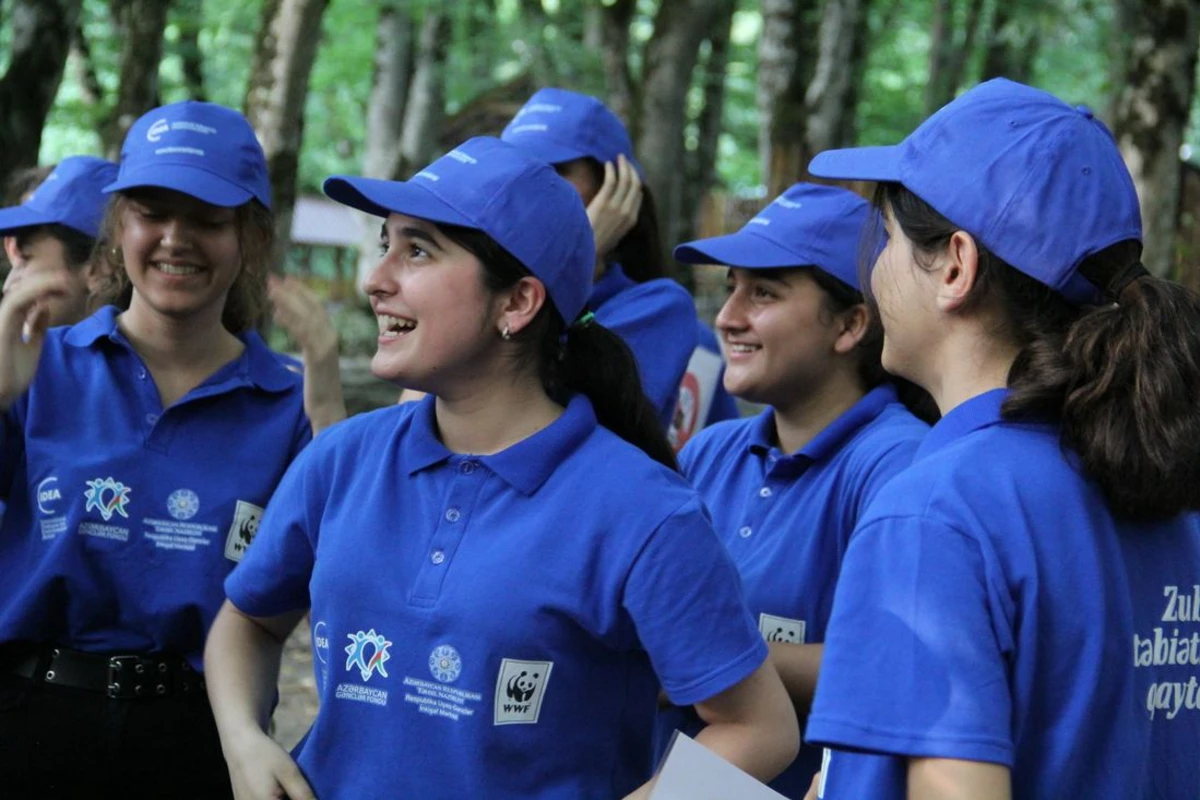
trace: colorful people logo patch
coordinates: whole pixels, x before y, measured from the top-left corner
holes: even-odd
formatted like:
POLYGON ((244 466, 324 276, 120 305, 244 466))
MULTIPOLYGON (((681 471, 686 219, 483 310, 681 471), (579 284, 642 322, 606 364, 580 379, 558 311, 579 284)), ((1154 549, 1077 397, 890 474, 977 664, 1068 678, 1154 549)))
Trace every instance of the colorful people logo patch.
POLYGON ((357 666, 363 680, 368 681, 372 674, 377 671, 385 678, 389 677, 384 665, 391 657, 387 650, 393 644, 383 636, 371 629, 365 633, 361 631, 354 634, 346 634, 352 643, 344 648, 348 656, 345 668, 348 672, 353 667, 357 666), (370 648, 368 653, 368 644, 370 648))
POLYGON ((104 479, 99 478, 86 482, 89 488, 85 493, 86 502, 85 513, 93 509, 98 510, 105 521, 110 521, 114 513, 128 519, 128 514, 125 507, 129 500, 130 488, 110 477, 104 479))

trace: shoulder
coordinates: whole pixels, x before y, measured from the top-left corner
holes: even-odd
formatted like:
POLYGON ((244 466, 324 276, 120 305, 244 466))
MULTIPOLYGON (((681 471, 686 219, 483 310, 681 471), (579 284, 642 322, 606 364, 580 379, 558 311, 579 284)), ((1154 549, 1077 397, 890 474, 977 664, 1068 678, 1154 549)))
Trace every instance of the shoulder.
POLYGON ((691 476, 693 472, 704 468, 706 465, 732 457, 736 458, 751 442, 753 429, 758 421, 758 416, 753 417, 725 420, 709 426, 696 433, 681 450, 679 457, 681 468, 685 475, 691 476))
POLYGON ((555 471, 563 480, 586 484, 588 493, 593 493, 627 512, 631 508, 640 508, 654 514, 662 514, 664 510, 677 508, 696 495, 693 489, 679 473, 655 461, 639 448, 623 439, 602 426, 597 425, 595 429, 580 446, 555 471))

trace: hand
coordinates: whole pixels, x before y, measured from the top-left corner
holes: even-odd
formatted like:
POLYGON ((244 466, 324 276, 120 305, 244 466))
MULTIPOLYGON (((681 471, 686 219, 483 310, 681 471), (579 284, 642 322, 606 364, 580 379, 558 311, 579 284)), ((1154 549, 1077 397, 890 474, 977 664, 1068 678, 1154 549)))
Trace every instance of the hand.
POLYGON ((307 361, 311 358, 323 358, 337 351, 338 341, 337 334, 320 298, 301 281, 291 276, 284 277, 269 275, 267 281, 268 295, 274 307, 274 321, 283 328, 297 345, 307 361))
POLYGON ((818 792, 822 775, 821 771, 814 774, 814 775, 809 788, 805 795, 803 800, 818 800, 819 797, 818 792))
POLYGON ((50 318, 47 299, 67 295, 70 276, 61 270, 35 271, 9 288, 0 301, 0 408, 8 409, 29 386, 35 375, 50 318))
POLYGON ((587 212, 593 228, 598 261, 603 260, 635 225, 640 211, 643 196, 642 185, 635 168, 623 155, 619 155, 615 166, 611 161, 604 164, 605 177, 600 190, 588 205, 587 212))
POLYGON ((316 800, 315 795, 294 760, 274 740, 256 728, 237 741, 231 749, 235 755, 231 758, 227 756, 234 796, 238 800, 316 800))
POLYGON ((347 417, 338 359, 338 337, 331 320, 321 301, 314 292, 294 277, 282 277, 270 275, 268 279, 268 294, 274 305, 274 319, 300 347, 304 363, 304 407, 315 435, 325 428, 347 417))

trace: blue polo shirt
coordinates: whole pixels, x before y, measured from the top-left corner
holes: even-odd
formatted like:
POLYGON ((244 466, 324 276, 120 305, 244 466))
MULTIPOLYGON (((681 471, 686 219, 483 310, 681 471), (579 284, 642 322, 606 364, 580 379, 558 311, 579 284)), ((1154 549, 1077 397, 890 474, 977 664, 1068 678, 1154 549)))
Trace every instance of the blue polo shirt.
POLYGON ((0 536, 0 641, 50 642, 89 652, 176 652, 200 669, 204 637, 223 599, 222 583, 252 540, 263 509, 290 462, 312 437, 303 409, 302 379, 254 333, 243 335, 244 352, 166 410, 144 363, 117 327, 115 307, 105 307, 77 325, 48 331, 37 373, 29 389, 4 417, 0 453, 0 489, 7 503, 0 536))
MULTIPOLYGON (((715 527, 740 573, 749 608, 766 640, 802 644, 823 642, 842 558, 853 528, 869 502, 893 475, 908 466, 928 427, 906 410, 889 384, 873 389, 792 456, 777 447, 774 412, 769 409, 752 418, 723 423, 700 432, 680 453, 681 472, 695 485, 712 516, 715 527)), ((821 749, 805 746, 794 763, 770 785, 787 797, 802 798, 820 764, 821 749)), ((670 709, 660 714, 657 744, 665 745, 676 726, 693 736, 703 725, 691 710, 670 709)))
POLYGON ((434 398, 357 416, 320 436, 291 469, 269 506, 255 547, 225 585, 230 600, 245 613, 267 617, 310 605, 320 712, 295 757, 319 796, 374 796, 385 786, 394 797, 607 800, 629 793, 650 776, 652 727, 659 685, 680 705, 704 701, 745 679, 766 659, 766 649, 744 605, 735 570, 716 537, 693 490, 678 476, 598 424, 588 399, 577 395, 552 425, 498 454, 483 456, 451 454, 437 438, 434 398))
POLYGON ((686 290, 672 279, 657 279, 637 284, 625 274, 619 264, 611 264, 595 284, 586 306, 595 313, 596 321, 621 337, 633 352, 638 365, 644 391, 658 411, 665 428, 670 428, 676 410, 680 384, 698 341, 697 318, 694 302, 686 290))
MULTIPOLYGON (((1147 603, 1162 615, 1164 575, 1150 592, 1130 581, 1121 540, 1153 528, 1161 536, 1194 541, 1194 521, 1184 517, 1157 527, 1115 523, 1097 486, 1082 475, 1073 456, 1063 451, 1057 426, 1002 421, 1000 411, 1005 389, 978 395, 952 410, 930 431, 910 467, 887 484, 860 521, 846 553, 827 636, 822 673, 807 730, 809 742, 873 753, 833 751, 825 773, 824 799, 905 797, 905 758, 922 756, 990 762, 1010 767, 1014 798, 1111 798, 1140 796, 1149 732, 1144 689, 1140 693, 1131 660, 1135 635, 1153 637, 1151 619, 1133 611, 1147 603)), ((1195 769, 1195 742, 1187 752, 1195 769)), ((1159 564, 1172 556, 1160 549, 1159 564)))

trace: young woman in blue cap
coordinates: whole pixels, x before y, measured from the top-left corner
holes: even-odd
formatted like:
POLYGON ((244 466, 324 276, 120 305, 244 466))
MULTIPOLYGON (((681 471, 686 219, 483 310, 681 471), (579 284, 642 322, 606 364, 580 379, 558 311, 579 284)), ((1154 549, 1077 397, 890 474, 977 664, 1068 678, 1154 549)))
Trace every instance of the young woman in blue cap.
POLYGON ((246 798, 366 796, 380 792, 420 798, 618 798, 634 792, 651 776, 651 729, 659 685, 710 723, 700 741, 766 780, 792 760, 798 744, 795 716, 742 599, 735 573, 692 491, 674 471, 674 456, 638 383, 636 368, 625 345, 584 310, 595 256, 587 215, 572 188, 547 165, 494 138, 467 141, 403 183, 337 176, 324 185, 330 197, 383 218, 383 256, 365 283, 381 327, 374 374, 428 393, 423 400, 357 416, 320 437, 289 471, 266 513, 254 548, 225 584, 229 602, 218 616, 207 644, 208 685, 237 792, 246 798), (282 642, 310 606, 320 711, 293 761, 263 733, 276 681, 282 642))
MULTIPOLYGON (((113 196, 100 234, 112 303, 75 326, 49 330, 49 301, 68 295, 71 278, 59 270, 36 270, 9 286, 0 305, 0 404, 5 410, 0 441, 0 490, 8 504, 0 535, 0 783, 11 797, 110 796, 227 797, 231 790, 201 676, 203 639, 223 597, 222 582, 253 539, 262 510, 287 466, 312 437, 298 370, 268 350, 254 331, 260 315, 273 228, 265 160, 251 128, 241 114, 217 105, 187 102, 154 109, 133 125, 125 141, 119 170, 104 188, 113 196)), ((54 204, 59 211, 85 199, 74 195, 54 204)), ((25 207, 39 210, 48 182, 25 207)))
POLYGON ((635 354, 645 389, 678 448, 703 425, 738 416, 737 406, 721 385, 722 357, 713 332, 698 321, 693 300, 677 283, 665 278, 654 199, 642 184, 629 135, 621 121, 597 98, 564 89, 548 88, 537 91, 506 127, 501 138, 552 166, 580 192, 594 230, 597 256, 593 288, 587 304, 601 323, 620 336, 635 354))
MULTIPOLYGON (((811 702, 840 563, 854 525, 882 485, 907 464, 928 427, 905 409, 879 363, 881 333, 858 288, 857 259, 861 235, 871 209, 866 201, 844 189, 800 183, 790 188, 735 234, 679 245, 674 256, 683 262, 728 265, 729 297, 715 320, 730 356, 723 381, 734 396, 770 407, 754 418, 720 423, 699 433, 680 453, 681 472, 699 492, 726 547, 739 570, 749 605, 796 708, 803 715, 811 702)), ((789 798, 801 798, 820 764, 821 750, 805 746, 794 763, 770 785, 789 798)), ((669 708, 658 719, 660 748, 677 726, 692 734, 700 725, 693 715, 669 708)))
POLYGON ((877 200, 886 220, 887 243, 870 276, 885 330, 883 365, 929 390, 943 413, 906 469, 885 486, 862 517, 847 549, 827 636, 821 678, 807 730, 808 740, 834 748, 813 794, 825 798, 1064 798, 1193 797, 1200 783, 1200 720, 1186 690, 1197 683, 1195 585, 1200 582, 1200 534, 1192 511, 1200 505, 1200 415, 1194 401, 1200 378, 1200 297, 1178 285, 1151 277, 1139 263, 1141 230, 1136 192, 1111 135, 1089 111, 1020 84, 997 79, 980 85, 941 109, 898 146, 823 153, 809 167, 819 176, 879 181, 877 200))
POLYGON ((44 306, 51 327, 76 323, 88 315, 89 295, 99 284, 103 267, 102 260, 93 258, 94 243, 98 236, 107 198, 102 188, 116 179, 117 165, 102 159, 86 156, 74 156, 63 159, 20 204, 0 210, 0 236, 3 240, 5 254, 11 267, 4 283, 5 292, 10 290, 25 277, 38 271, 57 270, 67 277, 62 293, 45 299, 44 306))

